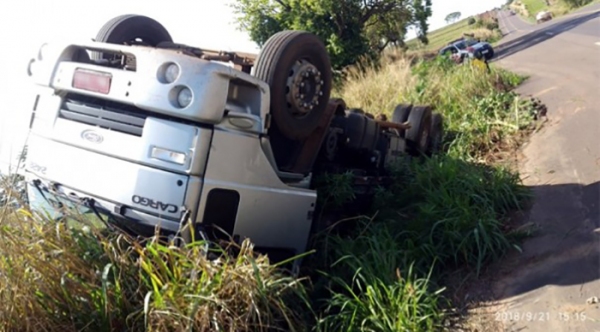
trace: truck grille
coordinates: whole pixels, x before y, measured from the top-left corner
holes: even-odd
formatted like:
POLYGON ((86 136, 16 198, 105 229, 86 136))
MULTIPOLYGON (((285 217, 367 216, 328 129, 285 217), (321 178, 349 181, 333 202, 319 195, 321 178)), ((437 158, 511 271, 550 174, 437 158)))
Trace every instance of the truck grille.
POLYGON ((64 99, 62 106, 59 113, 59 118, 95 126, 106 129, 141 137, 145 122, 148 115, 143 112, 134 106, 87 96, 75 95, 67 95, 64 99))

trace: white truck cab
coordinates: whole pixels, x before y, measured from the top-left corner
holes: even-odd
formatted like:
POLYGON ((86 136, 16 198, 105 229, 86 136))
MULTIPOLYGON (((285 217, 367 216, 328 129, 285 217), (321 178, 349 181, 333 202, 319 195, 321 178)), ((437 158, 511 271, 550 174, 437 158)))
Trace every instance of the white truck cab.
POLYGON ((32 110, 25 171, 30 205, 59 217, 68 209, 83 210, 111 220, 136 233, 153 234, 155 228, 186 238, 193 228, 195 236, 210 237, 218 236, 249 237, 258 248, 271 248, 288 257, 305 251, 317 202, 317 193, 312 184, 312 173, 330 163, 344 164, 347 169, 362 168, 361 176, 371 176, 406 150, 405 139, 423 150, 430 145, 431 110, 424 108, 409 115, 405 106, 396 123, 373 119, 360 110, 348 111, 341 100, 330 100, 331 70, 325 48, 315 35, 302 32, 283 32, 273 36, 263 49, 251 76, 246 59, 236 54, 212 53, 172 42, 166 30, 155 21, 144 16, 124 15, 107 22, 94 42, 44 45, 27 70, 35 85, 35 99, 32 110), (213 60, 233 59, 243 65, 233 68, 213 60), (406 120, 419 124, 408 129, 405 137, 400 133, 406 120), (134 37, 145 39, 146 44, 125 43, 134 37))

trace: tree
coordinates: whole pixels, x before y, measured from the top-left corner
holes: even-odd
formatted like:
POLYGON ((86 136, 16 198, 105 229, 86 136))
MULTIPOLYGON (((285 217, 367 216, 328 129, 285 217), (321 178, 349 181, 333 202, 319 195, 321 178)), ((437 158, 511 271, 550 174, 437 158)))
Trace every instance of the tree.
POLYGON ((282 30, 293 29, 310 31, 322 38, 328 48, 334 68, 339 69, 355 62, 362 56, 374 58, 389 45, 403 46, 408 27, 415 27, 420 40, 427 44, 428 19, 431 15, 431 0, 235 0, 233 7, 237 15, 238 28, 249 33, 251 39, 261 47, 270 36, 282 30))
POLYGON ((461 12, 454 12, 449 14, 448 14, 445 19, 446 23, 449 24, 455 22, 459 20, 461 16, 461 12))

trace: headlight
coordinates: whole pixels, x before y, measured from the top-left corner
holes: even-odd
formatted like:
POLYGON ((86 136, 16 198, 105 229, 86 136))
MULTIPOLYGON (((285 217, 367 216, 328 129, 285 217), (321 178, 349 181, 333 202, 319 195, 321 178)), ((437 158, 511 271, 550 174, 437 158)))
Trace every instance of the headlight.
POLYGON ((179 66, 173 63, 169 65, 168 65, 165 71, 165 79, 167 83, 172 83, 178 78, 180 70, 179 71, 179 66))
POLYGON ((186 87, 182 87, 177 96, 177 100, 180 107, 183 108, 189 106, 192 101, 193 97, 192 93, 190 89, 186 87))
POLYGON ((170 150, 157 147, 153 147, 151 151, 151 158, 173 163, 181 165, 185 164, 186 155, 183 153, 170 150))
POLYGON ((174 82, 179 78, 180 74, 180 69, 179 65, 173 62, 166 62, 159 67, 157 71, 157 78, 161 83, 166 84, 170 84, 174 82))

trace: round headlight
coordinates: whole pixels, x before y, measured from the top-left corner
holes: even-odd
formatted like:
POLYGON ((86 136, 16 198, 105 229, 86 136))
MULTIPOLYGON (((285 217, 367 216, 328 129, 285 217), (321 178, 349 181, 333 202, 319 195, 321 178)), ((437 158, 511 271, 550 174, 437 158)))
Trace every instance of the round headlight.
POLYGON ((183 87, 179 92, 177 96, 177 100, 180 107, 184 108, 190 105, 193 97, 190 89, 186 87, 183 87))
POLYGON ((178 78, 179 74, 179 66, 173 63, 173 64, 168 65, 165 71, 165 79, 167 83, 172 83, 178 78))

